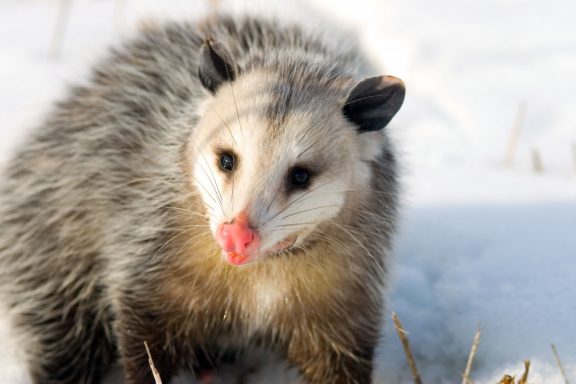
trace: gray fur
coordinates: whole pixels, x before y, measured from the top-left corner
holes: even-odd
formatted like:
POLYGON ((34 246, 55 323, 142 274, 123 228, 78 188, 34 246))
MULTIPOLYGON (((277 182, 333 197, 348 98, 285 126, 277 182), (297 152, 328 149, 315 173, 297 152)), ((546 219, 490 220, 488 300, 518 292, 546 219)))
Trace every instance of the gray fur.
MULTIPOLYGON (((171 302, 156 292, 176 282, 183 243, 170 242, 182 234, 182 213, 174 208, 191 206, 202 211, 182 164, 186 144, 199 118, 199 103, 208 96, 198 80, 198 53, 207 35, 227 47, 241 75, 266 68, 290 86, 270 90, 277 97, 262 110, 272 129, 281 130, 286 117, 298 110, 311 114, 319 104, 340 101, 353 84, 368 74, 369 66, 358 51, 345 45, 337 48, 295 26, 283 27, 260 20, 223 18, 199 24, 174 24, 146 31, 97 65, 88 84, 73 89, 22 148, 5 172, 0 195, 0 291, 9 305, 14 325, 24 341, 29 365, 36 384, 97 383, 112 363, 121 357, 127 383, 151 383, 142 341, 150 343, 157 364, 167 378, 179 367, 199 368, 199 349, 210 349, 208 356, 218 355, 210 341, 229 331, 228 343, 240 350, 255 344, 269 347, 295 365, 310 382, 367 382, 372 371, 372 353, 377 340, 384 303, 380 294, 386 282, 387 261, 397 210, 397 179, 394 149, 388 140, 379 159, 370 162, 371 185, 361 201, 356 196, 338 218, 340 224, 354 229, 354 239, 328 224, 317 231, 347 242, 350 252, 359 255, 347 266, 350 277, 346 277, 335 302, 314 302, 314 297, 287 296, 284 312, 270 322, 269 332, 250 334, 245 313, 222 292, 209 289, 218 277, 202 271, 190 279, 189 295, 202 311, 171 302)), ((313 253, 332 249, 320 240, 303 251, 313 253)), ((305 274, 308 267, 303 261, 291 273, 305 274)), ((311 116, 320 122, 328 116, 311 116)))

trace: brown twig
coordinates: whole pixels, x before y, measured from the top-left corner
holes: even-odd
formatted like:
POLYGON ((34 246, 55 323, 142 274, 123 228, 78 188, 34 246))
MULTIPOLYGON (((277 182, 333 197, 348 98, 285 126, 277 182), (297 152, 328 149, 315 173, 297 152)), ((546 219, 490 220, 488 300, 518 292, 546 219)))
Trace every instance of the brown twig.
POLYGON ((72 4, 72 0, 61 0, 58 12, 56 23, 52 37, 49 52, 49 56, 53 58, 57 58, 61 55, 62 47, 68 23, 69 16, 71 12, 72 4))
POLYGON ((422 384, 420 376, 415 363, 415 360, 412 353, 407 335, 408 334, 404 329, 397 314, 393 312, 392 318, 398 335, 401 341, 407 358, 408 364, 414 380, 414 384, 422 384))
POLYGON ((525 102, 521 102, 519 106, 514 125, 509 140, 506 159, 506 165, 510 167, 513 163, 517 145, 523 127, 527 109, 527 106, 525 102))
POLYGON ((556 362, 560 370, 565 383, 565 384, 569 384, 569 382, 562 363, 561 361, 555 345, 551 343, 551 347, 556 360, 556 362))
POLYGON ((576 143, 572 143, 572 154, 573 160, 574 170, 576 173, 576 143))
POLYGON ((509 375, 505 375, 499 382, 498 384, 515 384, 515 379, 514 377, 509 375))
POLYGON ((147 342, 145 341, 144 343, 148 357, 148 361, 156 384, 162 384, 162 381, 159 373, 155 367, 153 361, 147 342))
POLYGON ((518 384, 527 384, 528 382, 528 377, 530 366, 530 361, 526 360, 524 362, 525 370, 522 376, 518 381, 518 384))
POLYGON ((114 22, 116 31, 121 34, 123 31, 126 21, 126 12, 127 0, 116 0, 115 2, 114 17, 114 22))
POLYGON ((516 382, 515 380, 515 376, 506 375, 502 378, 498 384, 527 384, 528 382, 528 377, 530 366, 530 361, 526 360, 524 362, 525 369, 523 374, 521 378, 516 382))
POLYGON ((532 148, 532 161, 533 171, 536 173, 541 173, 545 170, 544 169, 542 161, 542 158, 539 152, 536 148, 532 148))
POLYGON ((469 355, 465 370, 463 375, 463 379, 462 384, 471 384, 470 376, 472 368, 472 364, 475 357, 480 340, 481 333, 479 328, 475 334, 469 355))

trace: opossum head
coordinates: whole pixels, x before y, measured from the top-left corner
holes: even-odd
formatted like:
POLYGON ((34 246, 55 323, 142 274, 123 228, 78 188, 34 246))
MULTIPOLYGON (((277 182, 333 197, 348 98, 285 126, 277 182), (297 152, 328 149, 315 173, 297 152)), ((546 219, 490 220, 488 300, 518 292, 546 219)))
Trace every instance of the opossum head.
POLYGON ((199 78, 206 89, 207 99, 199 109, 200 119, 189 140, 188 149, 192 183, 201 196, 209 217, 212 235, 220 247, 225 260, 234 265, 240 265, 305 248, 311 234, 323 223, 337 219, 351 199, 361 199, 364 191, 369 190, 371 162, 378 161, 386 139, 382 131, 401 106, 404 96, 404 85, 399 79, 387 76, 369 78, 359 82, 351 78, 323 77, 316 73, 308 74, 297 66, 263 67, 242 73, 231 61, 231 55, 215 42, 206 42, 200 55, 199 78))

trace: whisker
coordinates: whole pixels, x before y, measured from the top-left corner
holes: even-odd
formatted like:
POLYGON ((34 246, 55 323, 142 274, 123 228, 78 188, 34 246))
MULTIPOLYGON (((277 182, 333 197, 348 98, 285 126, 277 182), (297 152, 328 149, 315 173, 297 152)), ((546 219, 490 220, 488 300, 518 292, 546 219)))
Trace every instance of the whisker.
POLYGON ((277 196, 284 185, 280 184, 273 198, 270 202, 266 209, 268 211, 273 203, 277 197, 277 196))
POLYGON ((234 212, 234 197, 235 183, 235 179, 233 176, 232 180, 232 184, 231 197, 230 201, 231 205, 231 211, 234 212))
POLYGON ((202 152, 201 151, 201 155, 210 173, 210 175, 209 176, 204 167, 202 164, 198 164, 204 173, 209 179, 210 183, 216 194, 222 213, 224 213, 223 206, 222 197, 219 190, 217 181, 214 174, 211 169, 209 164, 202 152))
POLYGON ((318 144, 325 138, 323 137, 320 138, 311 144, 307 147, 301 152, 297 155, 298 160, 301 156, 302 156, 309 150, 318 144))
POLYGON ((169 239, 169 240, 162 244, 162 246, 156 251, 152 257, 154 259, 166 246, 179 237, 195 229, 196 228, 189 228, 177 234, 169 239))
POLYGON ((294 216, 300 214, 308 212, 315 210, 331 207, 340 207, 340 205, 332 204, 333 205, 328 205, 316 207, 290 214, 282 217, 281 219, 283 219, 294 216))
POLYGON ((168 262, 172 265, 177 262, 178 256, 180 256, 193 245, 199 244, 203 241, 210 241, 211 235, 209 232, 200 232, 186 240, 178 250, 173 253, 174 257, 168 262))
MULTIPOLYGON (((362 233, 356 230, 356 228, 343 224, 333 223, 338 227, 358 244, 365 252, 367 256, 373 260, 378 261, 379 258, 370 250, 363 244, 363 242, 358 239, 352 232, 357 232, 358 236, 362 236, 362 233), (349 229, 345 228, 348 227, 349 229)), ((379 267, 380 273, 384 272, 380 263, 376 262, 375 264, 378 269, 379 267)))
POLYGON ((379 194, 385 196, 395 197, 399 194, 393 192, 378 190, 368 190, 350 189, 346 189, 342 191, 349 192, 364 192, 379 194))
POLYGON ((201 217, 209 218, 209 216, 205 214, 195 211, 178 207, 168 206, 167 205, 166 209, 171 209, 181 211, 186 213, 190 213, 201 217))
MULTIPOLYGON (((237 117, 239 126, 242 136, 244 136, 244 135, 240 119, 238 106, 237 101, 235 95, 234 88, 232 84, 232 81, 229 82, 235 106, 236 112, 237 117)), ((228 67, 225 62, 225 67, 226 73, 228 78, 230 78, 229 74, 228 67)))
MULTIPOLYGON (((199 162, 198 166, 199 165, 201 169, 208 178, 212 187, 213 188, 217 195, 219 204, 223 214, 224 214, 222 199, 214 173, 213 173, 209 163, 206 158, 204 154, 193 140, 189 141, 194 145, 204 161, 210 172, 209 176, 205 169, 199 162)), ((207 190, 206 192, 209 194, 207 190)))
POLYGON ((269 219, 261 225, 264 225, 268 223, 279 215, 286 211, 288 209, 303 198, 313 192, 320 188, 333 182, 337 178, 333 178, 328 181, 306 192, 280 210, 269 219))
POLYGON ((278 227, 296 226, 308 225, 312 225, 317 223, 311 222, 304 222, 302 223, 296 223, 282 224, 275 226, 278 227))
POLYGON ((192 175, 191 176, 199 185, 214 202, 214 203, 218 204, 218 202, 216 198, 210 193, 204 185, 204 184, 200 182, 200 180, 196 177, 192 175))
POLYGON ((190 224, 192 225, 175 226, 165 228, 168 230, 177 230, 185 228, 208 228, 211 226, 207 224, 190 224))
POLYGON ((235 145, 237 145, 237 143, 228 124, 226 122, 222 117, 215 109, 211 107, 211 111, 215 113, 219 118, 222 122, 228 131, 231 137, 234 144, 235 145))

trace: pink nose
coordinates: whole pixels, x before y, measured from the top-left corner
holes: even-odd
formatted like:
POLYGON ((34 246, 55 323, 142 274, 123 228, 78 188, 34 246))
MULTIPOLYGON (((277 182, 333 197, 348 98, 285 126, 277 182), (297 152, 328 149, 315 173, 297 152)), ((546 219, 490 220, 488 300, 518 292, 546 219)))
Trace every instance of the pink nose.
POLYGON ((228 253, 235 253, 247 257, 248 251, 258 247, 259 243, 259 237, 257 232, 248 225, 248 218, 246 212, 240 212, 233 221, 234 222, 221 224, 218 228, 216 234, 216 239, 221 248, 228 253))

